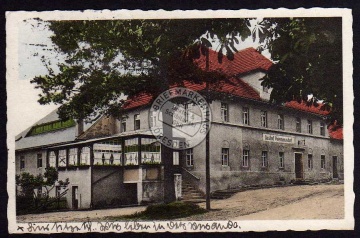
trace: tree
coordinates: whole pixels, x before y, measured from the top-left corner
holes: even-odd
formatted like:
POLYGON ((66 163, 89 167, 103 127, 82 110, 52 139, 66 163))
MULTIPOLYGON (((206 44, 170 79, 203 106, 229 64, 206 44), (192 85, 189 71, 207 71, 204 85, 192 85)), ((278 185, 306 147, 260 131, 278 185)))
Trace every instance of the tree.
POLYGON ((55 65, 42 56, 42 60, 48 68, 49 74, 36 77, 31 81, 44 92, 40 95, 39 103, 46 104, 51 102, 61 105, 59 112, 62 118, 74 117, 78 119, 91 118, 91 115, 102 113, 115 116, 122 114, 119 110, 124 102, 122 95, 132 96, 142 92, 156 95, 168 88, 170 84, 181 84, 184 79, 196 82, 226 80, 223 75, 205 72, 193 65, 193 59, 200 57, 199 46, 204 56, 207 48, 212 47, 218 51, 218 59, 220 63, 224 54, 231 59, 237 50, 235 46, 250 35, 261 44, 260 50, 268 49, 275 64, 270 70, 263 82, 264 86, 272 87, 271 102, 281 103, 293 100, 306 101, 310 105, 317 105, 319 100, 323 100, 323 109, 331 109, 330 122, 337 120, 342 125, 342 31, 341 18, 267 18, 252 26, 252 31, 250 31, 250 19, 236 19, 128 20, 96 21, 53 21, 44 23, 55 34, 50 38, 54 44, 54 54, 63 55, 64 61, 55 65), (314 96, 308 101, 308 95, 314 96))
POLYGON ((48 167, 43 175, 41 174, 35 175, 25 172, 21 173, 20 175, 16 175, 16 185, 21 186, 21 194, 26 198, 34 201, 35 208, 41 207, 45 209, 48 204, 49 196, 50 191, 57 185, 66 188, 69 183, 69 178, 64 181, 58 179, 58 171, 53 167, 48 167), (39 204, 41 198, 34 192, 39 189, 43 190, 43 187, 46 191, 43 197, 43 202, 39 206, 39 204))
POLYGON ((302 101, 308 104, 318 106, 320 101, 322 104, 322 110, 330 110, 329 123, 336 121, 338 125, 342 125, 343 119, 342 62, 342 22, 341 18, 283 18, 281 19, 265 19, 264 22, 268 27, 266 27, 268 36, 274 36, 266 38, 264 48, 268 48, 271 53, 272 58, 276 63, 269 71, 263 83, 264 86, 273 87, 271 97, 272 102, 281 103, 293 100, 302 101), (313 96, 309 100, 309 95, 313 96))
POLYGON ((61 104, 59 112, 62 118, 72 117, 79 119, 90 118, 90 116, 98 113, 116 115, 120 114, 119 110, 123 102, 121 95, 132 96, 141 93, 156 95, 168 88, 172 84, 181 84, 184 79, 196 82, 202 82, 206 80, 215 80, 222 76, 211 73, 207 73, 199 69, 192 63, 194 58, 200 57, 199 46, 204 55, 207 47, 212 47, 211 41, 216 40, 220 42, 219 49, 219 61, 223 56, 224 52, 229 59, 237 49, 233 46, 239 42, 238 37, 245 38, 251 34, 248 28, 248 19, 223 19, 222 21, 210 19, 200 19, 174 20, 168 19, 166 20, 127 20, 105 21, 57 21, 47 22, 49 29, 55 33, 51 38, 54 45, 54 53, 63 55, 64 61, 56 65, 42 57, 48 68, 49 74, 36 77, 31 81, 44 91, 38 100, 42 104, 52 103, 61 104))

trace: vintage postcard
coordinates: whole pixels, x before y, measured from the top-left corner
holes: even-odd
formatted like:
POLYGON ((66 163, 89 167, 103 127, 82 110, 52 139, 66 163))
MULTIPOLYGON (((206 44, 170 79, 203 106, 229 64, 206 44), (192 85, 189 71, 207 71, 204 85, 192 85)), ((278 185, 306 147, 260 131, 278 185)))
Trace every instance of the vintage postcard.
POLYGON ((288 9, 224 11, 131 11, 127 10, 27 12, 6 12, 7 66, 7 96, 8 194, 9 233, 158 232, 234 232, 279 230, 354 230, 353 207, 354 203, 353 182, 354 153, 353 140, 352 14, 350 9, 288 9))

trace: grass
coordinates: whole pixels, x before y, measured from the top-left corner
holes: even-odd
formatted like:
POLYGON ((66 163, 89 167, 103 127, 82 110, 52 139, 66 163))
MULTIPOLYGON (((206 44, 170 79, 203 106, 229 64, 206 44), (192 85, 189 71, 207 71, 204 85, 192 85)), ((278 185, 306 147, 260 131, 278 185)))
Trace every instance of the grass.
POLYGON ((108 217, 112 220, 166 220, 187 217, 193 215, 206 213, 207 211, 196 204, 185 202, 174 202, 167 204, 163 204, 151 205, 147 207, 145 211, 134 213, 136 214, 122 216, 118 217, 108 217))

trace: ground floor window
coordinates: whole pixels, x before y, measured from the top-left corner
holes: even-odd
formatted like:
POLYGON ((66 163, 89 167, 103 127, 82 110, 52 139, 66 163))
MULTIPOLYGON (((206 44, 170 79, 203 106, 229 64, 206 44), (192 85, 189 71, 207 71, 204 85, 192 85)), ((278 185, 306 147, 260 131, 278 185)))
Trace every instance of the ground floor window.
POLYGON ((191 148, 192 149, 187 149, 186 152, 186 165, 189 166, 193 166, 193 149, 191 148))
POLYGON ((267 167, 268 163, 268 152, 266 151, 262 151, 262 157, 261 155, 262 159, 262 167, 267 167))
POLYGON ((321 169, 325 169, 325 155, 321 155, 321 169))
POLYGON ((222 148, 222 165, 224 166, 228 166, 229 164, 229 148, 222 148))
POLYGON ((41 154, 37 154, 37 168, 41 168, 42 166, 42 154, 40 153, 41 154))
POLYGON ((279 166, 280 168, 284 168, 284 152, 279 152, 279 166))
POLYGON ((243 150, 242 162, 242 166, 245 167, 249 167, 249 150, 243 150))
POLYGON ((179 152, 178 151, 174 151, 173 154, 173 165, 179 165, 179 152))
POLYGON ((24 169, 25 167, 25 156, 20 156, 20 169, 24 169))
POLYGON ((309 154, 308 157, 308 169, 312 170, 313 168, 313 159, 312 154, 309 154))

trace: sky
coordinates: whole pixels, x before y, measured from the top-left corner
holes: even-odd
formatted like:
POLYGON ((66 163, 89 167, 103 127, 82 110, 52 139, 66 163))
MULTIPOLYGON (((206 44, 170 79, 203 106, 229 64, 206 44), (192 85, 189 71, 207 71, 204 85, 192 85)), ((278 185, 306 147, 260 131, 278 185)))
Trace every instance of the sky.
MULTIPOLYGON (((49 105, 40 105, 37 101, 41 92, 39 89, 34 89, 35 85, 30 83, 30 80, 39 75, 44 75, 48 72, 40 59, 41 55, 52 58, 55 62, 56 60, 53 55, 50 54, 51 45, 52 45, 50 40, 51 32, 42 26, 38 26, 35 21, 20 21, 18 24, 18 76, 16 84, 16 89, 13 93, 15 97, 14 105, 17 109, 16 118, 13 119, 17 126, 13 134, 17 135, 32 125, 58 107, 58 105, 51 104, 49 105)), ((237 46, 238 50, 250 47, 256 48, 259 44, 258 42, 254 42, 250 37, 237 46)), ((270 57, 268 52, 264 51, 263 54, 268 57, 270 57)))

